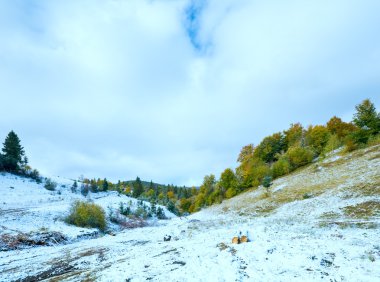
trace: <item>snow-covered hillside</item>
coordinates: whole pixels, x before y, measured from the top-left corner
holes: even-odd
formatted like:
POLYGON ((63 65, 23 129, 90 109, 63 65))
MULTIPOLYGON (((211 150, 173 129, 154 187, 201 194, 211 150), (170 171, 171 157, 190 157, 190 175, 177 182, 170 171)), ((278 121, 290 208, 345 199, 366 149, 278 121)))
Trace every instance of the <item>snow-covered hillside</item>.
MULTIPOLYGON (((0 252, 0 281, 226 281, 380 281, 380 145, 342 156, 333 155, 285 177, 275 181, 268 192, 261 187, 187 217, 158 221, 148 227, 124 230, 112 235, 101 235, 91 239, 79 239, 81 234, 95 231, 66 225, 62 220, 72 201, 83 196, 71 194, 68 187, 73 183, 57 179, 63 187, 59 187, 60 192, 49 192, 40 185, 7 174, 0 177, 0 233, 16 234, 22 232, 40 232, 44 230, 60 232, 71 238, 68 242, 0 252), (237 245, 231 243, 231 238, 240 232, 247 233, 251 242, 237 245), (163 240, 166 235, 172 236, 170 241, 163 240)), ((125 199, 114 193, 98 193, 92 200, 104 207, 117 206, 125 199)))

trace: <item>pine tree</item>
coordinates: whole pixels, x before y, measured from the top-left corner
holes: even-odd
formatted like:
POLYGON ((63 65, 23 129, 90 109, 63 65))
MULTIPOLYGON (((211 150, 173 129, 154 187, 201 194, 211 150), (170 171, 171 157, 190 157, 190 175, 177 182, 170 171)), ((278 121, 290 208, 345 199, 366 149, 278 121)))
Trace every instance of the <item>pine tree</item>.
POLYGON ((175 202, 169 201, 167 205, 167 207, 168 211, 169 211, 175 214, 178 214, 178 211, 174 203, 175 202))
POLYGON ((2 159, 2 165, 4 170, 15 173, 20 172, 22 164, 23 165, 24 165, 24 161, 27 161, 27 159, 23 159, 24 153, 25 155, 24 148, 20 145, 20 140, 16 134, 12 130, 7 136, 4 143, 3 144, 4 147, 2 149, 3 154, 2 159))
POLYGON ((103 182, 102 189, 104 192, 108 191, 109 186, 108 182, 106 178, 104 178, 103 182))
POLYGON ((81 191, 80 191, 82 195, 86 197, 87 196, 89 192, 89 188, 87 184, 83 184, 83 182, 81 186, 81 191))
POLYGON ((165 213, 162 207, 158 207, 157 209, 157 213, 156 214, 158 219, 164 219, 166 218, 165 213))
POLYGON ((355 107, 357 112, 354 115, 353 121, 355 125, 362 129, 367 130, 372 134, 376 134, 380 132, 380 117, 379 113, 376 112, 376 109, 373 103, 368 99, 366 99, 360 104, 355 107))
POLYGON ((155 215, 157 212, 157 208, 156 203, 153 199, 153 201, 151 201, 151 208, 150 209, 152 214, 155 215))
POLYGON ((97 193, 98 191, 98 187, 95 181, 91 181, 90 190, 92 193, 97 193))
POLYGON ((262 185, 266 188, 268 189, 271 185, 272 177, 270 176, 265 176, 262 181, 262 185))
POLYGON ((141 181, 139 177, 137 177, 135 182, 133 184, 133 197, 137 198, 138 197, 143 193, 143 186, 141 181))
POLYGON ((77 181, 74 181, 73 185, 71 187, 71 191, 72 193, 76 193, 77 192, 77 188, 78 186, 77 181))

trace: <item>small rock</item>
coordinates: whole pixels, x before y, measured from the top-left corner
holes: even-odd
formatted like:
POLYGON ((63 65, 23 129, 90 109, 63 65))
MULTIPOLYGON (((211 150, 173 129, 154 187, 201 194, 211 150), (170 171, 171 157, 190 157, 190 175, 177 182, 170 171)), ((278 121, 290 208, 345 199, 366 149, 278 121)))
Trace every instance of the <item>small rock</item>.
POLYGON ((326 259, 322 259, 320 263, 321 266, 330 267, 333 265, 333 262, 326 259))
POLYGON ((186 265, 186 263, 182 261, 174 261, 173 264, 178 264, 182 266, 186 265))

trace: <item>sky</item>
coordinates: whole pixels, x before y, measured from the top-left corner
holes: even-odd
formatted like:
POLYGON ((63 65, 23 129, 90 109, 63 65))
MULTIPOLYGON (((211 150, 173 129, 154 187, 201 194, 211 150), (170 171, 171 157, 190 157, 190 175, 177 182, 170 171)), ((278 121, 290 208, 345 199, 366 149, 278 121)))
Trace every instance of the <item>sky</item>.
POLYGON ((82 175, 89 178, 106 178, 113 181, 139 178, 164 184, 187 185, 200 185, 205 175, 213 173, 218 177, 225 168, 234 168, 238 165, 236 161, 241 148, 250 143, 257 144, 267 135, 287 129, 291 123, 300 122, 305 126, 326 123, 334 114, 346 121, 351 120, 357 104, 368 97, 380 110, 380 0, 260 1, 250 0, 41 0, 2 0, 0 4, 0 140, 13 129, 20 138, 31 165, 45 175, 77 178, 82 175))

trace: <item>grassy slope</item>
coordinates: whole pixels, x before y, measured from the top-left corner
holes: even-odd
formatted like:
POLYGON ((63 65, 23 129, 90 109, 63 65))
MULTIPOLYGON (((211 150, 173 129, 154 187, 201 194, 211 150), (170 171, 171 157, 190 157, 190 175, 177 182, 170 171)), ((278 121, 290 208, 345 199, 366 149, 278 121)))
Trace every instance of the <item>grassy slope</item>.
POLYGON ((338 223, 364 219, 369 221, 380 216, 380 144, 348 154, 331 156, 300 169, 287 176, 274 181, 268 192, 262 187, 248 191, 230 200, 211 208, 212 211, 223 213, 232 212, 242 216, 268 216, 277 212, 281 212, 281 208, 288 204, 296 203, 302 208, 300 201, 305 203, 305 208, 319 204, 318 210, 324 210, 322 214, 316 214, 321 224, 338 223), (328 202, 334 199, 333 203, 328 202))

